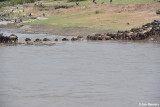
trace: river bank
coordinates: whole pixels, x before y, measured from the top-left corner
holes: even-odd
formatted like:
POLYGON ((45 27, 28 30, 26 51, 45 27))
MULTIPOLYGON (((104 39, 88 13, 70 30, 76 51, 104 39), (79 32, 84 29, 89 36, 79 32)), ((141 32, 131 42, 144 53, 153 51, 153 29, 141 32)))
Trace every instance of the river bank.
POLYGON ((156 14, 156 10, 159 9, 160 3, 155 1, 142 3, 138 4, 138 0, 136 4, 128 3, 130 4, 107 4, 109 3, 103 4, 91 4, 76 6, 72 6, 68 8, 64 8, 64 6, 59 6, 58 8, 54 8, 58 6, 48 6, 48 4, 57 3, 55 2, 43 2, 40 4, 29 4, 19 5, 12 7, 5 7, 2 20, 0 23, 0 28, 4 30, 11 30, 14 32, 25 34, 45 34, 52 35, 75 36, 82 36, 86 39, 91 40, 103 40, 104 38, 108 40, 129 40, 134 41, 138 40, 159 42, 159 31, 158 32, 154 29, 159 29, 159 26, 155 26, 154 24, 151 24, 154 20, 159 20, 159 14, 156 14), (150 24, 153 26, 148 25, 150 24))
MULTIPOLYGON (((84 4, 77 6, 73 5, 75 6, 68 8, 62 8, 64 4, 59 4, 61 8, 54 8, 59 5, 55 3, 57 3, 56 1, 50 2, 42 2, 43 4, 42 5, 38 4, 34 5, 35 4, 27 4, 4 8, 3 14, 1 15, 5 16, 9 15, 10 19, 12 19, 12 22, 16 21, 17 24, 16 27, 19 27, 27 25, 32 27, 29 29, 34 29, 36 33, 37 32, 49 32, 56 35, 83 35, 87 36, 89 34, 104 33, 109 32, 113 33, 118 31, 119 30, 130 30, 131 28, 138 27, 146 23, 152 22, 154 20, 160 20, 160 16, 155 12, 160 8, 160 3, 159 3, 155 1, 146 2, 146 0, 137 0, 137 3, 134 4, 126 1, 123 1, 121 4, 117 3, 115 3, 121 0, 117 0, 117 1, 113 3, 113 4, 106 3, 102 4, 101 3, 95 4, 91 3, 88 1, 83 1, 86 3, 90 3, 88 4, 84 4), (145 3, 141 3, 140 1, 145 1, 145 3)), ((66 4, 64 5, 69 5, 71 3, 64 3, 66 4)), ((84 2, 80 2, 80 4, 82 3, 84 2)))
POLYGON ((19 27, 15 26, 15 24, 8 24, 3 25, 0 25, 1 30, 5 30, 9 31, 11 30, 15 32, 21 33, 25 33, 38 34, 48 34, 55 35, 70 36, 86 36, 90 35, 88 34, 93 35, 97 33, 106 33, 103 31, 104 32, 100 31, 99 32, 97 31, 93 31, 85 30, 85 28, 78 27, 70 28, 52 28, 54 27, 50 28, 48 25, 48 27, 44 26, 36 26, 26 25, 19 27))
MULTIPOLYGON (((80 31, 81 35, 75 35, 73 33, 75 32, 71 32, 73 35, 71 35, 68 31, 70 30, 66 30, 66 32, 64 33, 64 37, 59 38, 60 35, 63 36, 63 32, 57 33, 57 31, 41 30, 40 31, 40 27, 36 28, 28 25, 23 26, 19 28, 16 28, 13 24, 0 26, 0 33, 10 32, 11 33, 18 33, 17 37, 18 36, 21 38, 19 42, 16 43, 18 44, 37 45, 47 45, 51 46, 55 44, 56 41, 87 41, 104 41, 108 40, 117 41, 122 41, 147 42, 153 42, 160 43, 160 22, 159 20, 155 20, 155 21, 146 24, 139 28, 134 28, 128 31, 117 31, 117 33, 92 33, 92 34, 88 32, 87 36, 83 34, 85 32, 81 32, 80 31), (21 36, 21 34, 31 34, 44 35, 37 38, 33 37, 27 37, 22 39, 21 36), (47 38, 46 39, 47 35, 57 35, 56 37, 52 38, 51 37, 47 38)), ((1 45, 3 45, 4 42, 3 41, 1 45)), ((64 32, 64 28, 63 31, 64 32)), ((75 34, 77 34, 76 32, 75 34)), ((6 43, 8 43, 7 41, 6 43)))

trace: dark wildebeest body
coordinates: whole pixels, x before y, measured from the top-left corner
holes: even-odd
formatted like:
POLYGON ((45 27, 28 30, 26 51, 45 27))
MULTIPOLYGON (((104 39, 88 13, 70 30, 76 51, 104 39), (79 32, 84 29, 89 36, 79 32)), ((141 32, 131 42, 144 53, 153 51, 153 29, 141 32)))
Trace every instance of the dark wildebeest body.
POLYGON ((28 42, 26 41, 31 41, 31 39, 30 38, 26 38, 25 41, 28 42))
POLYGON ((67 38, 63 38, 62 41, 68 41, 68 39, 67 38))

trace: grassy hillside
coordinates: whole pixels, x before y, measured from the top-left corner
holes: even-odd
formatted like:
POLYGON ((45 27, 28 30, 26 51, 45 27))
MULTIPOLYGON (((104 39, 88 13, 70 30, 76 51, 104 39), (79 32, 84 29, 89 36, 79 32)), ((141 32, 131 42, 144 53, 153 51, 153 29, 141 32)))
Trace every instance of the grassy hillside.
MULTIPOLYGON (((160 20, 160 16, 156 15, 155 11, 160 8, 160 3, 157 2, 152 0, 113 0, 112 4, 109 3, 109 1, 110 0, 104 1, 108 3, 101 4, 102 0, 97 0, 98 4, 93 4, 92 1, 84 1, 80 2, 81 6, 76 6, 72 8, 66 9, 61 9, 45 11, 39 11, 33 8, 28 10, 28 12, 32 11, 33 14, 38 16, 42 14, 42 13, 46 13, 48 20, 45 20, 37 21, 29 23, 29 25, 38 26, 45 26, 51 29, 60 28, 81 28, 86 30, 95 31, 110 32, 114 32, 118 30, 128 30, 134 27, 140 27, 141 25, 154 20, 160 20)), ((61 4, 59 5, 65 4, 69 5, 74 4, 73 2, 69 3, 62 1, 52 1, 48 2, 47 1, 43 2, 43 5, 54 5, 61 4)))
POLYGON ((74 27, 85 28, 89 30, 104 31, 114 32, 118 30, 131 29, 132 27, 136 27, 140 26, 148 21, 152 21, 150 20, 145 20, 141 19, 135 21, 137 22, 130 21, 129 18, 131 18, 135 15, 123 14, 114 14, 106 15, 103 13, 96 14, 96 12, 92 12, 88 13, 74 14, 60 15, 56 15, 48 17, 50 19, 42 21, 36 21, 29 24, 33 25, 44 26, 49 25, 53 26, 55 29, 55 27, 60 28, 69 28, 74 27), (129 21, 130 25, 127 24, 129 21))

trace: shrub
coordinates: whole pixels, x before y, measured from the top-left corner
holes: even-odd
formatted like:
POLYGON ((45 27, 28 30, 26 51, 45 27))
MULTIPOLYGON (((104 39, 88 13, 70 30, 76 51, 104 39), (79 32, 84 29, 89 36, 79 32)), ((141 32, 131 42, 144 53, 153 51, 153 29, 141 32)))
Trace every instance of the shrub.
POLYGON ((22 4, 25 2, 22 0, 12 0, 10 1, 11 5, 22 4))
POLYGON ((20 4, 27 3, 32 3, 40 0, 0 0, 0 8, 7 6, 20 4))

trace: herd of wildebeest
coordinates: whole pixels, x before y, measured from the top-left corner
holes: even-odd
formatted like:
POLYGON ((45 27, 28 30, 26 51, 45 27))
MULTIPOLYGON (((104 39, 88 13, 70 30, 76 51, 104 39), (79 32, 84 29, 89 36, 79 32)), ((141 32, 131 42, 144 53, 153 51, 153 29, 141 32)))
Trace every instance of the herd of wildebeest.
POLYGON ((159 35, 160 37, 160 20, 154 20, 153 22, 149 23, 146 24, 139 28, 132 28, 132 29, 128 31, 129 30, 123 31, 119 31, 116 33, 106 33, 102 35, 103 34, 96 34, 93 36, 88 35, 87 38, 89 40, 142 40, 154 35, 159 35))
POLYGON ((2 32, 0 35, 0 43, 9 43, 7 44, 17 43, 18 39, 18 38, 19 37, 14 34, 9 35, 11 36, 4 35, 2 32))
MULTIPOLYGON (((133 28, 130 30, 122 31, 118 31, 115 33, 111 33, 97 34, 90 36, 92 35, 88 35, 86 38, 82 36, 74 37, 70 39, 71 41, 86 40, 143 40, 151 36, 160 36, 160 20, 154 20, 153 22, 149 23, 146 24, 139 28, 133 28)), ((18 36, 14 35, 16 34, 12 34, 9 36, 7 36, 2 33, 0 35, 0 43, 9 44, 17 44, 18 42, 18 36)), ((42 44, 42 41, 50 41, 52 40, 48 38, 44 38, 43 40, 38 38, 36 39, 32 42, 31 38, 26 38, 25 40, 26 44, 34 43, 37 42, 35 43, 41 42, 42 44)), ((68 41, 70 40, 66 38, 62 38, 62 41, 68 41)), ((58 41, 57 37, 55 40, 54 38, 54 41, 58 41)))

